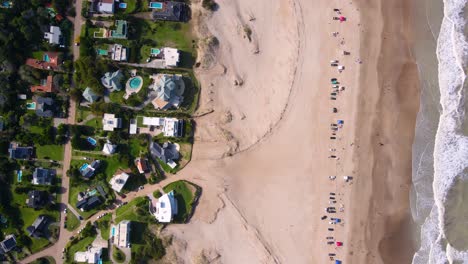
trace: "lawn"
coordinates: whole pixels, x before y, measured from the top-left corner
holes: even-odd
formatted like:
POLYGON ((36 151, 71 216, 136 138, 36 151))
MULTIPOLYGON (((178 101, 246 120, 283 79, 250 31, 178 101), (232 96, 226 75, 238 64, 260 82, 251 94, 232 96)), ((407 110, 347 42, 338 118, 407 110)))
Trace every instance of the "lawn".
POLYGON ((102 118, 94 118, 88 121, 83 125, 88 126, 95 128, 95 130, 100 129, 102 129, 102 118))
MULTIPOLYGON (((46 215, 49 217, 49 221, 54 222, 56 222, 58 218, 58 211, 53 211, 39 210, 35 210, 31 208, 25 207, 19 209, 21 214, 22 219, 24 223, 23 228, 23 230, 26 234, 26 228, 31 225, 33 224, 33 223, 39 215, 46 215)), ((49 242, 47 239, 43 238, 35 239, 37 238, 32 238, 32 243, 30 247, 32 253, 37 252, 49 244, 49 242)))
MULTIPOLYGON (((127 204, 121 207, 116 210, 116 215, 115 222, 118 223, 124 220, 137 221, 146 221, 147 222, 153 219, 149 212, 148 205, 148 199, 145 197, 138 197, 133 200, 127 204)), ((132 233, 134 232, 132 229, 132 233)))
POLYGON ((37 60, 41 60, 42 62, 44 53, 43 51, 36 51, 32 53, 32 57, 37 60))
POLYGON ((132 157, 140 157, 142 154, 147 153, 148 143, 145 141, 140 140, 139 138, 134 137, 129 140, 129 144, 130 154, 132 157))
POLYGON ((115 246, 113 246, 113 260, 114 260, 118 263, 122 263, 124 262, 126 257, 125 256, 125 255, 120 249, 115 246))
POLYGON ((110 93, 109 97, 112 102, 120 104, 125 104, 125 101, 123 97, 125 95, 125 91, 123 90, 121 91, 114 91, 110 93))
POLYGON ((92 236, 94 237, 86 237, 78 241, 77 243, 70 246, 69 247, 67 251, 67 263, 72 263, 74 258, 75 253, 79 251, 85 251, 88 246, 95 240, 96 236, 92 236))
MULTIPOLYGON (((104 172, 105 176, 109 178, 114 175, 117 170, 120 169, 127 169, 129 165, 123 164, 119 161, 119 160, 117 155, 107 156, 103 155, 99 150, 99 152, 83 151, 74 150, 73 152, 73 156, 80 156, 93 158, 105 161, 101 168, 105 168, 104 172)), ((76 165, 80 166, 87 161, 77 159, 73 159, 72 161, 72 165, 76 165)))
MULTIPOLYGON (((78 185, 70 184, 69 195, 69 202, 72 207, 78 212, 79 212, 82 217, 86 219, 90 217, 99 211, 99 206, 91 210, 83 211, 80 210, 76 208, 76 204, 78 201, 78 197, 77 197, 79 192, 84 192, 89 189, 89 190, 93 189, 90 187, 94 187, 97 185, 90 185, 90 183, 82 182, 81 181, 78 185)), ((102 203, 104 203, 105 198, 101 196, 100 198, 102 203)), ((74 180, 72 179, 71 178, 70 183, 74 180)), ((100 194, 95 194, 98 195, 100 194)))
POLYGON ((67 214, 67 218, 66 225, 67 225, 66 229, 71 232, 72 231, 74 231, 80 225, 80 221, 79 220, 75 214, 69 211, 67 214))
POLYGON ((182 181, 177 181, 169 184, 163 188, 164 192, 167 193, 174 190, 174 195, 177 200, 178 206, 178 214, 174 218, 175 221, 180 223, 188 220, 192 213, 194 203, 197 197, 199 187, 194 184, 187 181, 181 180, 182 181))
POLYGON ((161 191, 159 190, 157 190, 153 192, 153 197, 156 198, 160 198, 162 195, 161 191))
POLYGON ((101 232, 101 235, 103 239, 108 240, 110 235, 110 226, 112 218, 112 214, 108 214, 106 215, 97 221, 98 226, 101 232))
POLYGON ((64 146, 62 145, 46 145, 42 146, 37 146, 36 149, 36 154, 39 159, 50 159, 58 161, 62 161, 63 160, 64 150, 64 146))

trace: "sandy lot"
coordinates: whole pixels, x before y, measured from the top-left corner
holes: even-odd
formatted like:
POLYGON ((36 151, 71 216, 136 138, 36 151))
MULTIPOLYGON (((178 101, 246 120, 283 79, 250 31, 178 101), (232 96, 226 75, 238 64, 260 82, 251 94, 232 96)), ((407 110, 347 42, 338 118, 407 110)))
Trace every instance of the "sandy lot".
POLYGON ((204 14, 200 19, 198 11, 194 10, 195 21, 203 18, 199 32, 203 41, 214 36, 220 43, 210 48, 214 55, 204 61, 197 74, 203 86, 199 114, 209 113, 198 118, 192 162, 177 177, 189 179, 203 187, 203 194, 192 221, 185 225, 171 225, 163 232, 174 237, 173 248, 178 255, 168 254, 167 262, 190 263, 248 263, 326 263, 330 252, 346 263, 395 263, 388 259, 398 252, 398 263, 409 263, 412 251, 411 243, 399 243, 402 239, 407 240, 405 229, 408 221, 408 195, 411 173, 411 146, 418 103, 417 71, 409 53, 410 37, 403 0, 380 5, 380 1, 360 1, 356 3, 346 1, 268 0, 218 0, 219 9, 211 15, 204 14), (328 220, 321 220, 327 206, 341 207, 345 210, 328 216, 344 219, 341 225, 329 225, 328 220), (337 78, 345 89, 332 101, 330 78, 337 78), (339 119, 344 120, 344 126, 337 131, 336 139, 331 139, 330 125, 339 119), (340 8, 347 21, 342 23, 332 20, 334 8, 340 8), (325 244, 327 235, 345 244, 339 248, 325 244), (341 74, 329 62, 336 59, 346 67, 341 74), (337 204, 329 205, 329 192, 335 192, 337 204), (355 179, 347 184, 342 178, 348 175, 355 179), (338 108, 338 113, 331 112, 333 107, 338 108), (338 176, 334 182, 328 176, 338 176), (343 49, 351 53, 343 56, 343 49), (340 32, 335 38, 330 33, 340 32))

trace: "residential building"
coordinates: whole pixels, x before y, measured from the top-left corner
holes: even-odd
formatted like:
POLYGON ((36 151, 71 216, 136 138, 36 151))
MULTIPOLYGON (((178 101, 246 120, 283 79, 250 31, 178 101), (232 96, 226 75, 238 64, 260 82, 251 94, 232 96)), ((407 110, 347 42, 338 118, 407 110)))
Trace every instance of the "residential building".
POLYGON ((169 142, 165 142, 162 146, 155 142, 151 142, 149 148, 151 155, 154 159, 158 159, 162 161, 172 168, 175 168, 177 165, 176 161, 180 158, 180 155, 177 149, 176 145, 169 142))
POLYGON ((118 225, 112 225, 111 230, 111 237, 112 243, 121 248, 129 248, 130 246, 130 240, 131 222, 127 220, 123 220, 125 221, 121 221, 118 225))
POLYGON ((178 210, 177 205, 177 201, 174 196, 174 192, 172 191, 168 193, 161 196, 158 200, 156 204, 155 212, 153 214, 159 222, 164 223, 170 223, 175 215, 177 215, 178 210))
POLYGON ((34 149, 32 146, 25 147, 21 147, 15 142, 10 143, 10 144, 8 152, 9 152, 9 157, 12 159, 16 159, 27 160, 32 158, 33 157, 34 149))
POLYGON ((131 119, 130 121, 129 134, 132 135, 136 134, 138 133, 137 120, 135 119, 131 119))
POLYGON ((167 67, 177 67, 179 62, 179 52, 178 50, 174 48, 165 47, 161 49, 162 59, 164 60, 166 68, 167 67))
POLYGON ((44 207, 49 201, 49 196, 47 192, 43 191, 35 190, 33 190, 28 192, 28 197, 26 201, 27 206, 31 208, 38 209, 44 207))
POLYGON ((110 32, 110 36, 111 38, 122 39, 127 39, 128 27, 127 21, 123 20, 116 20, 115 23, 115 30, 111 30, 110 32))
POLYGON ((98 185, 96 188, 96 189, 100 194, 101 196, 105 198, 107 195, 106 191, 104 189, 101 185, 98 185))
POLYGON ((32 184, 37 185, 51 185, 56 175, 56 171, 52 169, 46 169, 39 167, 41 168, 36 168, 33 174, 33 177, 32 184))
POLYGON ((108 141, 106 144, 105 142, 102 152, 107 155, 111 155, 115 153, 117 148, 117 145, 112 144, 108 141))
POLYGON ((186 4, 182 2, 177 2, 169 1, 163 3, 163 7, 160 9, 153 9, 152 16, 154 20, 175 21, 187 21, 187 18, 188 8, 186 4))
POLYGON ((112 189, 117 192, 121 192, 123 188, 128 180, 130 176, 127 173, 123 172, 122 173, 115 175, 112 177, 109 183, 110 183, 112 189))
POLYGON ((182 95, 183 95, 185 88, 185 84, 182 75, 170 74, 157 74, 152 76, 153 82, 152 88, 156 91, 157 95, 155 99, 152 102, 153 106, 157 109, 165 110, 170 108, 179 106, 183 99, 182 95))
POLYGON ((122 81, 124 77, 123 73, 119 70, 116 71, 111 73, 112 72, 108 72, 101 78, 101 82, 103 86, 111 90, 112 91, 120 91, 122 88, 122 81))
POLYGON ((127 61, 127 48, 119 44, 113 44, 111 47, 111 59, 115 61, 127 61))
POLYGON ((12 250, 16 247, 17 243, 14 235, 12 234, 8 235, 7 235, 4 240, 0 242, 0 254, 3 254, 8 252, 12 250))
POLYGON ((135 162, 136 166, 140 174, 142 174, 146 173, 150 171, 150 166, 148 160, 144 158, 139 158, 141 157, 137 158, 136 157, 135 162))
POLYGON ((106 131, 114 131, 114 129, 121 128, 121 118, 116 118, 114 114, 111 114, 105 113, 103 119, 103 130, 106 131))
POLYGON ((36 105, 35 111, 37 116, 42 117, 53 117, 55 112, 56 108, 54 105, 54 101, 52 98, 48 97, 42 97, 38 96, 34 98, 36 105))
POLYGON ((26 232, 27 230, 28 235, 32 237, 37 238, 44 236, 44 230, 47 224, 48 220, 48 219, 45 215, 41 215, 39 216, 38 216, 31 226, 27 227, 26 232))
POLYGON ((183 135, 184 120, 180 120, 175 118, 153 117, 140 117, 142 118, 141 122, 141 126, 137 124, 138 126, 137 133, 145 133, 149 134, 154 135, 161 133, 166 137, 182 137, 183 135))
POLYGON ((59 52, 44 52, 41 60, 30 58, 26 60, 26 65, 27 65, 34 68, 44 70, 52 70, 54 71, 59 70, 59 66, 62 64, 61 53, 59 52))
POLYGON ((30 87, 31 92, 35 93, 36 92, 40 92, 51 93, 55 91, 56 90, 53 81, 53 77, 52 75, 48 75, 46 79, 42 79, 40 85, 35 85, 30 87))
POLYGON ((98 196, 90 196, 92 197, 88 197, 84 198, 76 203, 76 208, 80 209, 82 211, 86 211, 94 209, 96 207, 102 203, 98 196))
POLYGON ((87 178, 91 178, 96 172, 99 168, 101 164, 101 161, 99 160, 95 160, 90 164, 82 165, 81 169, 80 167, 80 172, 83 177, 87 178))
POLYGON ((115 1, 113 0, 92 0, 90 12, 96 12, 106 14, 114 14, 115 10, 115 1))
POLYGON ((184 122, 183 120, 179 120, 175 118, 165 118, 165 124, 163 128, 163 132, 165 137, 182 137, 183 135, 183 130, 184 122))
POLYGON ((90 103, 93 103, 99 100, 100 96, 99 96, 89 87, 87 87, 82 94, 84 99, 90 103))
POLYGON ((76 252, 74 256, 74 261, 78 263, 82 263, 95 264, 102 263, 102 252, 103 248, 101 247, 92 246, 87 249, 87 251, 81 252, 76 252))
POLYGON ((44 37, 49 43, 49 44, 58 45, 62 42, 62 33, 59 27, 55 26, 50 26, 50 28, 49 32, 45 32, 44 37))

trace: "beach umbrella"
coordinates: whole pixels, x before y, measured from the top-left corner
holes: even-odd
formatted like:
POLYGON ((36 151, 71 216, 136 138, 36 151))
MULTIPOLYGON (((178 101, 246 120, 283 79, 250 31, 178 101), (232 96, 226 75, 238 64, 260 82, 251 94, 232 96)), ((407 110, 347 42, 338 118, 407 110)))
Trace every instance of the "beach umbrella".
POLYGON ((335 260, 335 264, 341 264, 343 263, 339 260, 335 260))
POLYGON ((346 21, 346 18, 344 16, 340 16, 339 18, 340 22, 346 21))
POLYGON ((344 244, 341 242, 336 242, 336 246, 342 246, 344 244))

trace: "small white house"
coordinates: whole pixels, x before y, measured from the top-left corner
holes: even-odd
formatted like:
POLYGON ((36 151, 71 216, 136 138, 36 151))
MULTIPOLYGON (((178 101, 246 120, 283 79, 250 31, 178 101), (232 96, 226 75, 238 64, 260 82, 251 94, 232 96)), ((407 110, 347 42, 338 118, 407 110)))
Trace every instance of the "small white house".
POLYGON ((178 49, 165 47, 162 50, 163 55, 165 64, 167 67, 177 67, 177 66, 179 62, 179 51, 177 50, 178 49))
POLYGON ((103 130, 106 131, 114 131, 114 129, 121 128, 121 118, 116 118, 114 114, 111 114, 105 113, 103 119, 103 130))
POLYGON ((97 11, 101 13, 112 14, 114 13, 115 5, 115 1, 113 0, 98 0, 97 7, 97 11))
POLYGON ((121 192, 122 190, 129 178, 129 176, 127 173, 123 172, 121 174, 115 175, 112 177, 109 183, 110 183, 112 189, 117 192, 121 192))
POLYGON ((121 221, 118 225, 112 225, 110 230, 111 234, 110 235, 112 243, 121 248, 129 248, 130 246, 130 238, 131 222, 127 220, 123 220, 125 221, 121 221))
POLYGON ((114 145, 108 141, 106 144, 105 142, 102 152, 107 155, 111 155, 115 153, 117 148, 117 145, 114 145))
POLYGON ((177 205, 177 200, 175 199, 173 191, 170 192, 161 196, 158 200, 156 204, 156 210, 154 213, 154 215, 159 222, 164 223, 170 223, 172 220, 173 216, 177 214, 178 210, 177 205))
POLYGON ((102 248, 100 247, 93 247, 95 246, 88 248, 88 250, 83 252, 76 252, 74 258, 75 262, 81 263, 85 263, 94 264, 100 263, 102 255, 102 248))
POLYGON ((60 39, 62 35, 60 28, 55 26, 50 26, 50 32, 45 32, 44 37, 49 43, 49 44, 53 44, 56 45, 60 44, 60 39))

